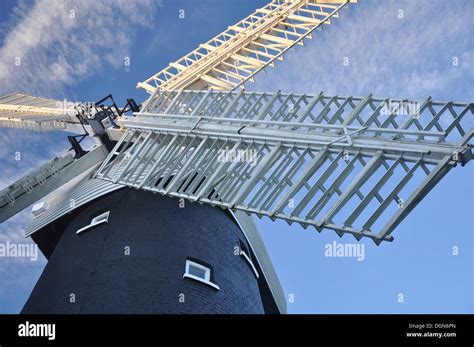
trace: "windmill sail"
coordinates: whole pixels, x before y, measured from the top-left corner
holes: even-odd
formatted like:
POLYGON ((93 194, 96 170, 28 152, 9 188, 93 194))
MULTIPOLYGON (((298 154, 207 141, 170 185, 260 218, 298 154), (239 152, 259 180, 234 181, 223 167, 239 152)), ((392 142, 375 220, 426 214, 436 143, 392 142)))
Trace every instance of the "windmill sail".
POLYGON ((6 96, 0 97, 0 127, 9 128, 13 128, 43 132, 62 130, 72 132, 83 132, 79 121, 76 117, 77 112, 74 108, 74 103, 68 102, 67 100, 61 101, 26 95, 17 93, 14 93, 6 96))
POLYGON ((254 75, 268 66, 273 66, 276 59, 283 60, 283 55, 291 48, 296 45, 303 45, 304 39, 311 39, 313 31, 331 23, 332 18, 338 18, 340 10, 348 3, 357 1, 309 0, 275 0, 262 8, 258 9, 253 13, 214 38, 203 44, 193 51, 175 62, 170 63, 168 67, 137 85, 151 94, 157 90, 205 89, 224 90, 232 90, 242 86, 246 81, 253 81, 254 75))
POLYGON ((459 163, 463 165, 472 158, 470 142, 473 136, 473 104, 434 101, 428 98, 422 102, 364 97, 350 97, 272 93, 199 91, 159 92, 135 118, 122 118, 120 123, 127 130, 98 171, 97 177, 116 183, 228 208, 298 223, 305 227, 312 225, 320 231, 325 228, 334 230, 341 236, 345 233, 353 234, 357 239, 368 237, 378 243, 392 240, 391 233, 406 215, 450 169, 459 163), (377 223, 381 217, 385 224, 377 223))

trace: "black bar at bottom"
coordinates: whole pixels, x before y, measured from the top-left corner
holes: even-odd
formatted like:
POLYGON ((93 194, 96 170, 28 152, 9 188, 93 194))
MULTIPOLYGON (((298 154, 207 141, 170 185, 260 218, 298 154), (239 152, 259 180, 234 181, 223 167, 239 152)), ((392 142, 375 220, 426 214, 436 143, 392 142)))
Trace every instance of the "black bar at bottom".
POLYGON ((255 338, 265 339, 267 345, 273 338, 283 344, 289 337, 296 347, 300 341, 312 346, 336 346, 343 342, 358 345, 362 343, 376 343, 381 346, 431 345, 450 346, 474 346, 474 315, 315 315, 255 316, 167 315, 163 316, 149 315, 0 315, 0 346, 4 347, 29 345, 36 346, 46 346, 93 345, 101 340, 106 340, 109 346, 114 340, 123 345, 128 342, 134 345, 169 345, 164 341, 174 341, 180 345, 186 340, 194 343, 206 341, 222 345, 247 342, 255 338))

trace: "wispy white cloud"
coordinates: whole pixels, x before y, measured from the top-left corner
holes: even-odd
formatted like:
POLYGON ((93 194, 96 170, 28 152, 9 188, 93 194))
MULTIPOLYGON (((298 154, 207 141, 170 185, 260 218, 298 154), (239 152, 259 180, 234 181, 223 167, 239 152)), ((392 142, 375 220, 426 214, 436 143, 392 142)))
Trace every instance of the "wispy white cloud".
POLYGON ((95 73, 105 65, 116 67, 123 66, 124 58, 128 56, 136 29, 148 25, 159 2, 154 0, 136 0, 132 1, 122 0, 109 1, 91 0, 36 0, 31 8, 22 3, 16 8, 14 18, 0 48, 0 94, 16 90, 38 95, 50 95, 95 73))
POLYGON ((441 1, 423 0, 391 0, 384 1, 364 0, 346 10, 342 9, 341 18, 334 20, 330 26, 325 26, 323 31, 315 32, 313 40, 307 41, 306 47, 298 47, 287 55, 285 61, 257 78, 257 83, 250 89, 269 90, 282 89, 288 91, 315 93, 323 91, 329 94, 350 95, 366 95, 370 93, 378 96, 420 98, 430 95, 436 98, 468 98, 474 95, 466 86, 474 79, 474 39, 472 21, 474 10, 474 3, 470 0, 441 1), (344 58, 348 58, 348 66, 344 65, 344 58), (458 65, 452 65, 456 58, 458 65))
MULTIPOLYGON (((20 2, 13 12, 9 23, 2 23, 3 27, 8 26, 0 47, 0 95, 14 91, 19 91, 35 95, 47 96, 60 94, 63 88, 74 85, 104 67, 108 66, 119 68, 123 66, 124 57, 128 56, 137 29, 149 25, 160 2, 155 0, 118 1, 88 0, 38 0, 31 2, 20 2)), ((10 184, 47 160, 68 149, 67 142, 51 135, 2 128, 0 132, 0 187, 10 184), (21 160, 14 160, 16 153, 23 155, 21 160), (31 149, 42 148, 32 156, 31 149)))

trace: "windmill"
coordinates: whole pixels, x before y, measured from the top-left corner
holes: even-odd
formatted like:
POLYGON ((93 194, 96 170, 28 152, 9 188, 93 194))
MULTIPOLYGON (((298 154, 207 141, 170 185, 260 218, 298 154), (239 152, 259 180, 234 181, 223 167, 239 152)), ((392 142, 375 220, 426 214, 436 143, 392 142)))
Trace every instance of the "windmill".
POLYGON ((244 87, 257 73, 283 59, 284 54, 339 17, 341 9, 356 1, 274 0, 158 73, 137 85, 151 95, 140 105, 130 98, 124 108, 118 107, 111 96, 91 104, 65 105, 57 101, 17 94, 0 98, 0 126, 36 131, 65 130, 79 134, 68 138, 74 153, 55 158, 0 192, 0 222, 4 221, 32 204, 33 217, 25 236, 33 238, 49 262, 24 308, 24 313, 114 313, 118 312, 201 313, 286 313, 285 298, 269 257, 250 216, 267 217, 321 230, 333 230, 341 237, 348 233, 357 239, 370 238, 377 244, 393 240, 392 232, 441 179, 456 165, 464 166, 472 157, 472 103, 434 101, 429 97, 422 101, 385 98, 274 92, 247 92, 244 87), (80 143, 88 134, 97 139, 97 144, 87 150, 80 143))

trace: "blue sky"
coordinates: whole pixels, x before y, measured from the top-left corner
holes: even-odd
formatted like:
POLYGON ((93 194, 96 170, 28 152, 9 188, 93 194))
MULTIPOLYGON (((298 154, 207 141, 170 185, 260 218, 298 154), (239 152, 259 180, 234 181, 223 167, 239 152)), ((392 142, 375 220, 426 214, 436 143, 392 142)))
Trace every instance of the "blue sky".
MULTIPOLYGON (((165 1, 138 0, 126 2, 91 1, 8 0, 0 2, 0 95, 15 91, 61 99, 66 98, 77 101, 94 101, 111 92, 118 101, 132 96, 141 102, 147 95, 135 85, 263 5, 266 1, 235 0, 165 1), (16 56, 22 56, 22 65, 15 68, 12 62, 16 56), (185 19, 179 19, 179 9, 185 9, 185 19), (130 57, 131 66, 124 66, 123 60, 130 57)), ((471 162, 467 167, 454 169, 404 221, 394 233, 395 241, 377 247, 369 240, 360 241, 365 245, 365 260, 360 262, 352 258, 329 258, 324 255, 324 246, 332 241, 355 242, 348 235, 341 239, 332 231, 317 232, 279 221, 256 220, 286 294, 295 298, 288 306, 289 313, 474 313, 474 218, 474 170, 471 162), (452 255, 452 247, 459 247, 459 256, 452 255), (397 301, 400 292, 404 298, 403 304, 397 301)), ((474 59, 474 3, 469 0, 442 1, 424 0, 414 1, 406 0, 390 1, 362 0, 359 4, 343 10, 341 18, 314 35, 314 39, 290 52, 276 67, 257 77, 255 84, 248 85, 249 90, 319 93, 362 96, 370 93, 384 97, 421 99, 429 95, 439 100, 474 101, 474 59), (349 58, 349 66, 342 65, 345 58, 349 58), (452 58, 457 58, 459 64, 454 67, 452 58)), ((39 134, 0 129, 0 187, 5 186, 53 156, 67 149, 65 134, 39 134), (22 152, 22 160, 14 161, 14 153, 22 152)), ((46 262, 0 258, 0 313, 14 313, 20 310, 46 262)), ((21 240, 30 213, 26 211, 0 226, 0 241, 21 240)))

